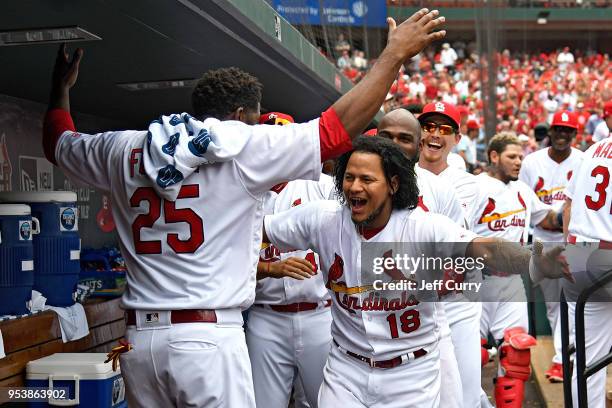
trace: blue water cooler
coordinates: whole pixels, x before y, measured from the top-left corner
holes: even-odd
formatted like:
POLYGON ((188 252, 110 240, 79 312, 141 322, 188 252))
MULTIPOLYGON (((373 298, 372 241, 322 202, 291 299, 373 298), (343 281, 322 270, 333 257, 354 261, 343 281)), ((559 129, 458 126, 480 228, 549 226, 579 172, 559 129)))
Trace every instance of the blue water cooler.
POLYGON ((65 307, 74 304, 73 295, 76 289, 80 268, 80 239, 78 233, 78 213, 76 204, 77 198, 76 193, 67 191, 50 191, 46 192, 22 192, 0 193, 0 202, 21 203, 28 204, 31 208, 32 216, 38 219, 41 231, 33 236, 34 270, 34 288, 47 298, 46 305, 65 307))
POLYGON ((28 312, 26 305, 31 298, 31 292, 34 280, 34 273, 32 237, 33 233, 31 211, 30 206, 17 204, 0 204, 0 315, 20 315, 28 312))

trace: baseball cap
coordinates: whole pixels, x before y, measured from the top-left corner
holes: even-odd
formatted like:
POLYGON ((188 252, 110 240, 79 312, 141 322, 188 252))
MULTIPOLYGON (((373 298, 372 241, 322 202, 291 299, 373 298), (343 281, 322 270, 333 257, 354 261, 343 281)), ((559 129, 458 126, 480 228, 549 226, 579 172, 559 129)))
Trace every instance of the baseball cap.
POLYGON ((363 135, 368 136, 376 136, 377 134, 377 129, 375 128, 371 129, 370 129, 363 133, 363 135))
POLYGON ((467 129, 471 129, 469 130, 475 129, 479 129, 480 126, 479 125, 478 121, 477 121, 473 119, 467 122, 467 129))
POLYGON ((576 115, 572 112, 563 110, 555 113, 553 119, 551 126, 561 126, 576 129, 578 128, 578 125, 576 115))
POLYGON ((603 118, 605 118, 612 115, 612 100, 607 102, 604 105, 603 118))
POLYGON ((260 116, 259 123, 260 124, 281 125, 285 125, 291 123, 295 123, 293 117, 290 115, 278 112, 270 112, 260 116))
POLYGON ((444 102, 439 101, 430 103, 424 106, 422 114, 419 116, 418 120, 422 123, 425 118, 434 114, 438 114, 443 115, 449 118, 454 124, 458 129, 460 125, 460 113, 454 105, 444 102))

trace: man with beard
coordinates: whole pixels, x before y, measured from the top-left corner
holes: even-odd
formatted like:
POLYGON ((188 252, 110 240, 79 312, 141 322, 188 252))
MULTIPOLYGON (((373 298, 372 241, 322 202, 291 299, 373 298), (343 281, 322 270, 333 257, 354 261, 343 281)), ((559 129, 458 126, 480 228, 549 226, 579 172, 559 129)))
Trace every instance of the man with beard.
MULTIPOLYGON (((419 161, 415 168, 423 210, 448 216, 461 226, 465 225, 466 216, 476 201, 478 191, 474 176, 449 165, 446 159, 460 136, 458 131, 460 114, 454 106, 443 102, 426 104, 418 120, 408 111, 401 109, 390 112, 382 118, 379 127, 379 134, 392 140, 411 158, 416 157, 420 149, 419 161), (458 203, 462 208, 461 215, 458 219, 451 213, 436 210, 436 206, 430 203, 439 201, 435 194, 448 197, 454 209, 458 203)), ((442 291, 444 311, 450 330, 442 329, 443 337, 440 345, 442 378, 441 406, 476 407, 480 405, 481 378, 479 321, 480 317, 480 304, 470 301, 461 294, 442 291)), ((463 274, 448 277, 459 282, 464 282, 463 274)), ((474 272, 470 270, 470 280, 475 279, 474 272)))
MULTIPOLYGON (((557 213, 549 206, 540 201, 532 189, 518 179, 523 157, 521 143, 513 133, 501 133, 492 138, 486 152, 490 163, 489 173, 475 176, 484 198, 475 209, 476 218, 473 228, 474 232, 483 236, 502 238, 509 241, 523 244, 527 242, 528 227, 530 223, 544 229, 555 230, 560 228, 557 213)), ((481 337, 486 339, 490 332, 499 346, 500 365, 495 387, 495 399, 504 403, 507 408, 521 408, 524 395, 524 383, 530 376, 530 347, 535 345, 535 338, 527 339, 519 344, 512 341, 512 336, 518 333, 526 333, 528 329, 528 316, 525 290, 521 277, 499 268, 484 268, 483 273, 481 331, 481 337)))
MULTIPOLYGON (((281 249, 310 248, 319 254, 322 274, 332 297, 332 328, 333 346, 325 368, 323 384, 319 393, 319 407, 406 407, 439 407, 440 382, 438 345, 440 333, 436 302, 428 302, 403 290, 394 299, 380 298, 390 292, 377 289, 375 281, 371 283, 370 267, 362 264, 362 248, 369 248, 386 258, 394 255, 388 251, 402 242, 408 246, 404 256, 417 257, 432 250, 437 257, 465 257, 482 260, 491 267, 517 273, 529 269, 536 281, 542 272, 555 277, 568 276, 567 265, 559 256, 560 248, 535 257, 530 269, 529 251, 517 245, 502 245, 503 239, 481 237, 460 227, 444 216, 424 212, 418 205, 418 193, 413 164, 395 144, 383 138, 375 136, 355 139, 352 150, 339 158, 335 170, 336 189, 342 194, 340 202, 320 201, 300 206, 286 212, 264 217, 264 241, 270 242, 281 249), (363 265, 366 271, 360 274, 363 265)), ((406 277, 396 265, 384 270, 396 282, 406 277)))
MULTIPOLYGON (((537 151, 526 156, 522 164, 519 175, 519 179, 529 186, 543 203, 550 205, 560 215, 566 199, 564 191, 572 175, 582 162, 583 152, 570 146, 577 133, 578 123, 576 115, 568 111, 559 111, 554 114, 552 125, 549 131, 550 147, 537 151)), ((555 353, 552 360, 552 364, 545 374, 550 382, 563 382, 563 377, 559 313, 560 286, 558 280, 543 280, 540 285, 546 301, 547 315, 553 334, 555 353)), ((532 239, 539 239, 550 246, 564 242, 562 228, 551 230, 535 226, 532 239)))

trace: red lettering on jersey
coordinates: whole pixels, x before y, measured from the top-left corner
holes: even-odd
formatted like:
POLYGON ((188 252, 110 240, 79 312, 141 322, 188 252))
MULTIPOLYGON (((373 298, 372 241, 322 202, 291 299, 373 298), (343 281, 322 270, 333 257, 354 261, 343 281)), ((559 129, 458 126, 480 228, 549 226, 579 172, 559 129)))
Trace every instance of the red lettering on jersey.
POLYGON ((145 175, 144 166, 142 162, 142 148, 138 148, 136 149, 132 149, 130 153, 129 165, 130 169, 130 177, 134 177, 136 165, 139 167, 139 174, 145 175))
POLYGON ((612 147, 612 143, 606 143, 604 148, 602 152, 601 153, 600 157, 605 158, 610 158, 611 151, 612 147))
POLYGON ((294 207, 299 205, 303 202, 301 202, 301 198, 296 199, 292 204, 291 207, 294 207))
POLYGON ((603 148, 604 144, 600 144, 595 150, 592 157, 594 158, 599 157, 600 154, 603 148))
POLYGON ((418 198, 418 202, 417 206, 423 209, 424 211, 429 212, 429 211, 428 207, 424 204, 423 196, 419 196, 418 198))
POLYGON ((268 245, 266 248, 260 251, 260 262, 276 262, 281 260, 281 254, 279 249, 273 245, 268 245))
POLYGON ((567 174, 567 180, 569 181, 571 178, 573 174, 573 172, 571 169, 567 174))

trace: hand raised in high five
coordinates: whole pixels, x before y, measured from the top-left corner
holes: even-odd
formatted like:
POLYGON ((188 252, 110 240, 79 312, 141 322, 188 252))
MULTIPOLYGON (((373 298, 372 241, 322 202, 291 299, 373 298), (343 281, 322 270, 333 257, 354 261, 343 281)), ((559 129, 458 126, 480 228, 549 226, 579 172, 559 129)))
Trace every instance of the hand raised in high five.
POLYGON ((59 108, 69 110, 69 99, 68 94, 70 89, 76 82, 78 75, 80 62, 84 51, 80 47, 75 50, 71 58, 67 51, 66 43, 62 43, 59 48, 53 70, 51 96, 49 104, 49 108, 59 108))
POLYGON ((446 34, 445 30, 437 31, 432 31, 445 22, 445 18, 439 15, 438 9, 430 11, 425 8, 418 11, 398 26, 393 18, 387 18, 388 28, 387 47, 389 51, 396 53, 401 58, 406 59, 411 58, 419 53, 432 42, 444 38, 446 34))

